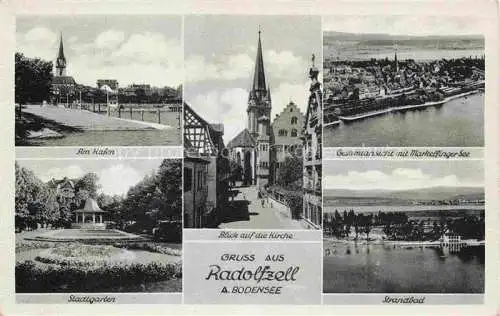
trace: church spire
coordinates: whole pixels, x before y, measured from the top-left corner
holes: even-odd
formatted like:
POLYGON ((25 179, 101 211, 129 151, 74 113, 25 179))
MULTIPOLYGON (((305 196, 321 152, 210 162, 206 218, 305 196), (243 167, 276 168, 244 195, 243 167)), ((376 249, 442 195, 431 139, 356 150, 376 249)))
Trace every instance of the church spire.
POLYGON ((257 54, 256 58, 254 74, 252 90, 261 91, 265 91, 266 89, 265 75, 264 70, 264 66, 262 54, 261 39, 261 33, 260 24, 259 26, 258 37, 258 41, 257 54))
POLYGON ((65 76, 66 70, 66 59, 64 55, 63 42, 62 33, 61 31, 60 38, 60 42, 58 55, 56 61, 56 75, 59 76, 65 76))
POLYGON ((65 60, 64 52, 63 47, 62 31, 60 34, 60 43, 59 48, 58 59, 62 59, 65 60))

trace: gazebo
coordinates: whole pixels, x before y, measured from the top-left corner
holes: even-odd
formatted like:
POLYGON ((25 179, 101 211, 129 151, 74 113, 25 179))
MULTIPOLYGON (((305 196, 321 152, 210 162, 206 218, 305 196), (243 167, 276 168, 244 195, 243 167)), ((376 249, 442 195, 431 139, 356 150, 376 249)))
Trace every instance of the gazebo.
POLYGON ((105 223, 103 223, 103 215, 107 211, 102 210, 94 199, 88 198, 85 203, 84 209, 78 209, 74 211, 75 215, 75 221, 72 225, 73 228, 84 229, 105 229, 105 223))

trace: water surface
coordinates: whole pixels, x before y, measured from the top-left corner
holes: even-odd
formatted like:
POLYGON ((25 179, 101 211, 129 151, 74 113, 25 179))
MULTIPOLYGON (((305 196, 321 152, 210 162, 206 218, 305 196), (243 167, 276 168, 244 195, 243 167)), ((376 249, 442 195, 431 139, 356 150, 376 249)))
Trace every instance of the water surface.
POLYGON ((444 258, 440 257, 438 250, 430 248, 417 248, 407 249, 386 245, 363 245, 351 243, 339 243, 324 240, 325 252, 323 270, 324 277, 323 286, 325 293, 484 293, 484 247, 470 248, 458 255, 449 255, 444 258))
POLYGON ((463 147, 484 146, 484 94, 478 94, 466 97, 450 101, 439 107, 429 107, 425 109, 391 113, 376 117, 369 118, 346 124, 342 123, 336 127, 331 126, 324 129, 324 142, 326 147, 388 146, 393 147, 409 147, 413 146, 422 147, 463 147))

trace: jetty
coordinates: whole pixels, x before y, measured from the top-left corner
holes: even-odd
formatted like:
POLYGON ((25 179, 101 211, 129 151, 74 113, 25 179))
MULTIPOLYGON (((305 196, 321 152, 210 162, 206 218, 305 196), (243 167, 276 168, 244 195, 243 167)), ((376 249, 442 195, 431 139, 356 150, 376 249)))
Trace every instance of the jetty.
POLYGON ((23 107, 22 111, 42 118, 48 120, 53 121, 59 124, 84 131, 129 131, 152 130, 161 130, 173 128, 171 126, 160 124, 113 117, 95 113, 85 110, 60 107, 50 106, 28 105, 23 107))

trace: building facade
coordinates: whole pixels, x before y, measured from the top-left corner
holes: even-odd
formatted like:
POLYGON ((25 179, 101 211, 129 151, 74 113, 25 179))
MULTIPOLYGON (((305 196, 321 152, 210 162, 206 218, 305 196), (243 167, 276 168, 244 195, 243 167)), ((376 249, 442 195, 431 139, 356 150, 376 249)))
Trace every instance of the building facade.
POLYGON ((184 147, 185 151, 184 158, 184 227, 189 228, 193 228, 216 227, 219 223, 220 217, 223 210, 223 206, 228 196, 227 194, 229 177, 229 162, 226 154, 223 154, 224 147, 223 140, 223 126, 219 124, 210 124, 195 112, 191 108, 188 104, 184 104, 184 147))
POLYGON ((304 116, 300 111, 297 105, 291 101, 290 101, 280 114, 277 114, 271 126, 272 131, 271 166, 270 165, 272 183, 276 183, 277 179, 276 178, 280 167, 287 157, 295 155, 299 157, 302 143, 302 128, 304 124, 304 116))
POLYGON ((98 89, 100 89, 105 85, 110 87, 113 91, 117 91, 119 87, 119 84, 117 80, 115 79, 98 79, 96 83, 98 89))
POLYGON ((305 123, 303 126, 303 189, 304 193, 303 198, 303 219, 313 228, 320 228, 322 225, 322 188, 321 184, 322 176, 322 95, 321 86, 318 80, 319 70, 314 66, 314 54, 312 60, 312 65, 309 72, 309 76, 311 80, 310 91, 305 119, 305 123))

